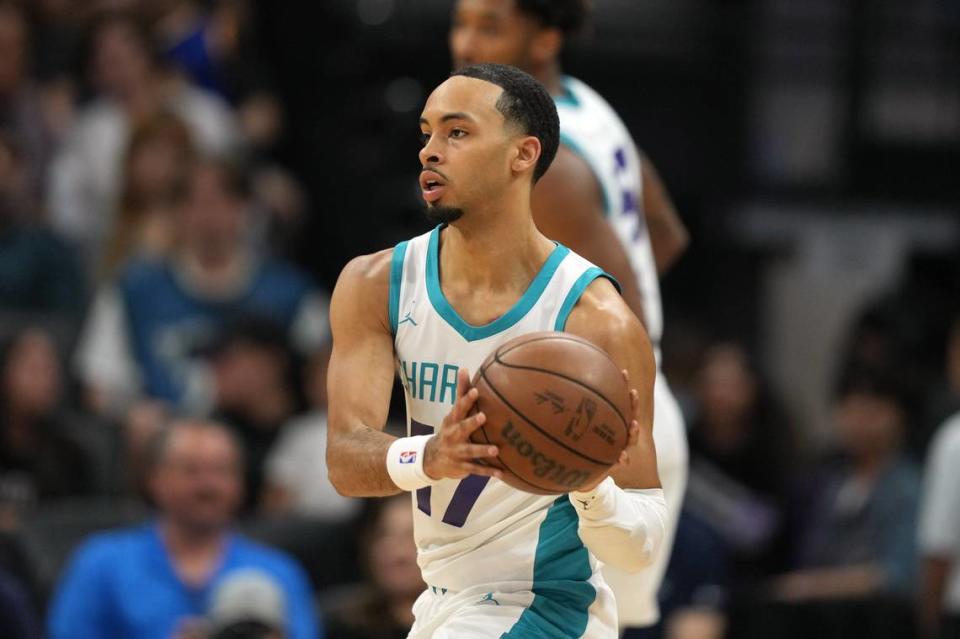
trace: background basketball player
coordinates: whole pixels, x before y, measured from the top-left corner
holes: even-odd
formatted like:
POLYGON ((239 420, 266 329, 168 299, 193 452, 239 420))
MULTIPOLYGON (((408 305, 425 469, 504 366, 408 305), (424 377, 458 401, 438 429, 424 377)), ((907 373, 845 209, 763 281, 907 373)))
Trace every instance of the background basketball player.
MULTIPOLYGON (((625 300, 642 320, 653 343, 658 363, 663 324, 658 274, 665 272, 686 248, 687 234, 651 162, 640 155, 625 125, 606 101, 583 82, 562 74, 559 58, 565 40, 581 29, 590 11, 590 0, 456 0, 449 41, 455 68, 478 62, 494 62, 519 66, 544 84, 556 101, 561 123, 561 145, 552 166, 534 190, 533 205, 535 223, 545 235, 564 244, 612 274, 621 283, 625 300)), ((657 592, 667 564, 682 502, 687 475, 687 446, 682 414, 663 377, 659 373, 655 394, 654 430, 659 469, 670 511, 666 549, 654 566, 633 577, 611 569, 604 572, 617 595, 621 625, 652 625, 658 618, 657 592)))
POLYGON ((599 268, 542 235, 533 223, 530 201, 533 184, 548 168, 558 146, 559 124, 553 101, 538 81, 510 66, 477 65, 460 71, 433 91, 422 114, 421 186, 430 218, 442 224, 433 231, 376 254, 356 258, 344 268, 334 293, 331 310, 334 346, 329 375, 329 471, 332 482, 342 494, 376 496, 412 490, 419 561, 428 590, 417 600, 411 637, 616 637, 615 601, 597 570, 597 559, 633 571, 649 565, 661 547, 666 506, 659 485, 652 432, 654 357, 643 327, 599 268), (494 348, 520 334, 552 329, 566 330, 598 344, 628 373, 634 416, 629 447, 610 476, 591 488, 557 498, 520 492, 499 481, 500 471, 476 462, 497 455, 496 447, 469 443, 469 434, 485 422, 483 413, 469 414, 478 393, 469 387, 469 375, 494 348), (383 433, 395 370, 400 372, 406 393, 409 436, 398 439, 383 433))

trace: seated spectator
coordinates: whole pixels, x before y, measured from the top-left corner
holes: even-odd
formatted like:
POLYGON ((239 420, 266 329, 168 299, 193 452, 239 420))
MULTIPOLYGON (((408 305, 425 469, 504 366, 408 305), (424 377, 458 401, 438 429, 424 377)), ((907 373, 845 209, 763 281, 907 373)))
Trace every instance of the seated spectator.
POLYGON ((935 435, 930 447, 925 471, 922 506, 919 520, 918 543, 921 562, 920 595, 920 616, 927 637, 960 637, 960 526, 960 417, 958 413, 944 423, 935 435))
MULTIPOLYGON (((257 508, 263 493, 265 458, 287 421, 303 407, 299 391, 299 367, 282 327, 271 321, 255 318, 241 318, 228 324, 209 358, 218 389, 215 410, 216 418, 229 426, 243 443, 247 463, 246 484, 247 498, 246 507, 250 512, 257 508)), ((319 452, 311 449, 308 453, 315 459, 319 452)))
POLYGON ((125 154, 123 186, 112 231, 108 241, 100 272, 102 281, 115 277, 125 262, 134 257, 161 258, 170 250, 173 238, 173 219, 176 207, 182 202, 189 172, 194 160, 194 151, 190 132, 185 123, 172 113, 160 112, 141 122, 133 131, 125 154))
POLYGON ((279 584, 267 574, 258 570, 239 570, 224 578, 213 598, 206 620, 210 629, 203 639, 284 639, 287 630, 285 617, 286 601, 279 584))
POLYGON ((29 77, 30 59, 30 29, 25 16, 17 3, 4 0, 0 4, 0 128, 15 131, 21 148, 22 177, 27 208, 23 213, 39 214, 42 191, 46 181, 47 166, 53 151, 54 137, 41 93, 29 77))
MULTIPOLYGON (((960 313, 952 318, 947 333, 945 347, 943 353, 943 369, 938 379, 929 386, 925 400, 924 413, 924 435, 931 435, 950 418, 960 410, 960 313)), ((930 438, 926 438, 923 443, 928 443, 930 438)))
POLYGON ((14 576, 0 568, 0 628, 5 639, 38 639, 42 636, 41 629, 34 607, 22 585, 18 582, 14 576))
POLYGON ((327 397, 326 390, 328 351, 314 359, 307 376, 307 389, 311 410, 287 423, 268 454, 265 464, 266 481, 263 508, 270 513, 294 513, 302 516, 322 518, 331 521, 345 521, 356 514, 362 501, 341 496, 329 481, 325 460, 327 429, 327 397))
POLYGON ((204 4, 195 0, 174 0, 163 4, 155 23, 155 29, 165 57, 194 83, 231 101, 238 97, 237 74, 245 71, 236 68, 240 45, 242 10, 237 3, 219 3, 208 10, 204 4))
POLYGON ((408 493, 403 493, 386 498, 368 501, 362 540, 367 571, 367 583, 350 588, 333 596, 324 610, 328 639, 404 639, 414 620, 412 610, 413 604, 425 588, 417 563, 417 552, 413 537, 413 517, 408 493))
POLYGON ((11 135, 0 130, 0 311, 54 315, 60 315, 69 322, 78 320, 84 304, 84 282, 78 262, 70 247, 49 231, 28 221, 34 216, 25 189, 22 159, 19 148, 11 135))
POLYGON ((0 528, 10 529, 15 527, 26 513, 40 501, 92 493, 95 488, 96 471, 93 458, 78 442, 70 430, 88 425, 75 422, 63 410, 64 382, 60 363, 52 337, 41 329, 24 329, 12 336, 0 348, 0 528))
POLYGON ((231 150, 238 141, 234 118, 228 106, 216 96, 196 88, 160 69, 149 33, 139 22, 125 14, 107 14, 93 24, 89 36, 91 78, 97 97, 78 113, 62 147, 52 163, 49 206, 52 222, 62 233, 82 246, 87 263, 94 267, 113 222, 113 213, 121 188, 123 154, 131 131, 138 123, 163 110, 178 114, 188 126, 198 148, 203 152, 221 154, 231 150))
MULTIPOLYGON (((124 411, 143 395, 166 403, 190 414, 209 414, 219 403, 219 393, 227 391, 204 356, 227 322, 243 317, 259 317, 281 326, 298 352, 311 356, 327 339, 327 301, 311 288, 307 278, 285 262, 259 259, 247 240, 249 218, 244 174, 226 162, 200 162, 192 172, 186 200, 175 215, 174 250, 162 259, 132 261, 121 273, 117 286, 101 290, 81 339, 78 355, 79 375, 90 391, 94 408, 101 411, 124 411)), ((248 384, 241 390, 232 385, 228 392, 254 395, 260 391, 253 378, 245 377, 228 381, 248 384)))
POLYGON ((720 342, 706 351, 696 382, 697 411, 691 420, 690 435, 690 473, 685 508, 693 517, 716 531, 724 541, 729 552, 735 581, 748 582, 768 575, 779 568, 782 560, 782 535, 792 474, 792 431, 777 410, 760 377, 740 345, 720 342))
POLYGON ((96 535, 75 552, 55 595, 49 613, 48 627, 50 639, 102 639, 108 637, 134 637, 141 639, 184 637, 211 612, 218 589, 235 570, 254 569, 269 575, 284 593, 286 625, 289 639, 312 639, 318 635, 308 582, 302 570, 284 554, 257 544, 229 531, 242 496, 243 461, 239 445, 223 426, 207 422, 184 421, 171 424, 152 443, 148 485, 158 511, 156 520, 141 527, 96 535))
POLYGON ((907 431, 905 401, 895 380, 882 373, 873 371, 853 371, 842 384, 835 408, 835 421, 842 458, 811 476, 809 483, 803 486, 797 511, 799 531, 794 571, 775 580, 774 595, 790 601, 817 599, 852 599, 885 594, 907 597, 913 591, 915 575, 915 530, 920 489, 918 468, 904 456, 904 441, 907 431))

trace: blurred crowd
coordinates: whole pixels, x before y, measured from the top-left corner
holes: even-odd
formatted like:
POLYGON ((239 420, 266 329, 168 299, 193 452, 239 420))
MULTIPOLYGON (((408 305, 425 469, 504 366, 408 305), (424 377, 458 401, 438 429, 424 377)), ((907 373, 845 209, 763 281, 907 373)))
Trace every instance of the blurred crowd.
MULTIPOLYGON (((259 637, 380 639, 405 637, 412 603, 421 590, 409 503, 403 496, 369 503, 339 497, 328 482, 324 463, 328 293, 295 264, 291 247, 311 210, 305 190, 275 152, 285 127, 283 105, 270 88, 271 71, 256 54, 255 27, 244 1, 0 0, 0 630, 10 639, 259 637)), ((847 350, 839 353, 830 425, 797 423, 783 408, 756 357, 744 343, 678 327, 667 347, 667 374, 685 409, 691 448, 690 486, 662 596, 664 621, 641 635, 677 638, 807 636, 828 619, 842 636, 905 637, 960 625, 960 581, 953 561, 960 549, 960 418, 950 418, 960 407, 960 319, 946 333, 941 355, 928 361, 912 357, 911 308, 881 300, 850 327, 847 350), (812 439, 813 430, 830 432, 827 442, 812 439)))

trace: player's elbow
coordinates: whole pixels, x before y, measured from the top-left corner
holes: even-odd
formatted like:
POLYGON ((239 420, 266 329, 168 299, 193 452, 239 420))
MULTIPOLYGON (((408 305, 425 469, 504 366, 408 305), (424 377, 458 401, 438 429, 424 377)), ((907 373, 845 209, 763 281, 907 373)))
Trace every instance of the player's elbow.
POLYGON ((611 544, 604 549, 594 553, 603 563, 610 565, 626 573, 633 574, 637 573, 652 565, 659 549, 643 540, 624 539, 619 543, 611 544))
POLYGON ((350 482, 351 473, 344 460, 344 456, 340 452, 335 438, 329 438, 326 453, 326 460, 328 479, 339 495, 346 497, 356 497, 361 496, 354 491, 351 480, 350 482))
POLYGON ((334 465, 331 465, 328 460, 328 479, 338 494, 344 497, 355 497, 360 496, 353 493, 350 489, 350 487, 345 478, 345 474, 341 469, 334 465))
POLYGON ((625 559, 619 564, 610 564, 628 574, 637 574, 641 572, 646 568, 652 564, 652 560, 647 560, 644 558, 639 558, 635 559, 625 559))
POLYGON ((660 550, 658 545, 651 547, 646 544, 637 544, 632 550, 625 553, 622 559, 622 565, 617 566, 622 570, 630 574, 635 574, 640 572, 654 563, 654 560, 660 550))
POLYGON ((370 491, 364 491, 357 485, 355 472, 351 473, 350 469, 341 466, 328 467, 328 477, 331 484, 340 496, 352 498, 371 497, 370 491))
POLYGON ((662 550, 665 530, 657 521, 631 527, 611 525, 605 526, 581 526, 580 535, 586 546, 603 562, 625 572, 633 574, 641 571, 653 564, 658 555, 662 550))

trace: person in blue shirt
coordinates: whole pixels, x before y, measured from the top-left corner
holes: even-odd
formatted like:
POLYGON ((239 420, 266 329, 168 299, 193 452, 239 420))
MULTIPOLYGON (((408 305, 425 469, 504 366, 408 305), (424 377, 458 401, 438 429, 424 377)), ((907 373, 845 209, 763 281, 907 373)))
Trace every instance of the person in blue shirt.
POLYGON ((311 285, 310 279, 286 261, 261 255, 252 242, 253 224, 248 176, 243 168, 227 160, 211 158, 198 162, 192 169, 182 200, 175 205, 172 224, 173 245, 168 253, 158 257, 133 259, 124 266, 116 282, 99 290, 78 344, 77 367, 93 409, 122 417, 135 404, 147 398, 192 416, 210 415, 221 401, 233 393, 252 394, 259 390, 256 378, 211 366, 206 354, 230 322, 251 317, 277 325, 300 356, 313 357, 328 340, 327 298, 311 285), (234 384, 240 377, 241 389, 234 384))
POLYGON ((94 535, 76 551, 62 577, 50 607, 48 626, 49 639, 178 639, 193 635, 209 612, 219 585, 237 571, 255 570, 274 579, 284 598, 285 639, 317 639, 321 636, 306 575, 285 553, 262 546, 231 531, 234 515, 242 497, 243 461, 241 451, 231 433, 218 423, 183 420, 169 425, 153 442, 150 450, 149 489, 159 511, 155 519, 144 526, 94 535))

